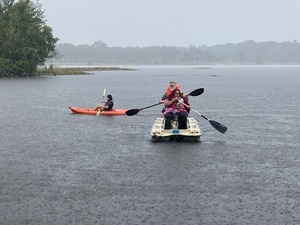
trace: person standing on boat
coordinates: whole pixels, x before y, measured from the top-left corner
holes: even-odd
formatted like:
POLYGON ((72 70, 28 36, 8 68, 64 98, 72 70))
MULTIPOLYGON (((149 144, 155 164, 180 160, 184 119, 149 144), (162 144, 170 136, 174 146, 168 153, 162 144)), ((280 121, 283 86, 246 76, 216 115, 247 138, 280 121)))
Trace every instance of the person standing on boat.
POLYGON ((166 107, 164 112, 163 112, 165 119, 165 129, 171 129, 171 121, 178 118, 178 129, 187 129, 187 120, 189 109, 190 109, 189 104, 187 97, 183 95, 183 93, 178 89, 176 87, 166 99, 164 102, 165 106, 166 107), (180 100, 184 100, 183 101, 187 106, 186 106, 180 102, 180 100))
POLYGON ((114 105, 114 101, 111 94, 109 94, 107 95, 107 99, 106 101, 102 100, 102 102, 106 104, 102 105, 101 104, 96 106, 93 110, 95 111, 100 110, 100 112, 103 111, 110 111, 112 110, 114 105))

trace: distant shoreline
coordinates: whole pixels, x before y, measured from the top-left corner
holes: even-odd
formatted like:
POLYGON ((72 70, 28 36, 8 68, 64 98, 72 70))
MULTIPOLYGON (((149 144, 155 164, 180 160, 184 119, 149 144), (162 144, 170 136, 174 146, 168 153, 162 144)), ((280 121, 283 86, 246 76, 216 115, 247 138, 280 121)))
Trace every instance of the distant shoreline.
POLYGON ((133 69, 117 67, 77 67, 73 65, 72 67, 55 67, 52 65, 51 64, 48 68, 47 66, 40 68, 38 68, 37 73, 38 71, 38 75, 55 75, 53 76, 60 75, 87 75, 92 73, 92 71, 122 71, 135 70, 133 69))

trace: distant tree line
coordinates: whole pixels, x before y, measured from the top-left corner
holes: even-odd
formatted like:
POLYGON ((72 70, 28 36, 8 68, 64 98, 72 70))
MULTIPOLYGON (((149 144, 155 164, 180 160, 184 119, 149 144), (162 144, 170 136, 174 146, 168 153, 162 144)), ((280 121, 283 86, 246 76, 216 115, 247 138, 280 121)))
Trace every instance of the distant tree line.
POLYGON ((103 41, 98 41, 91 45, 80 45, 76 46, 71 44, 57 44, 56 50, 59 54, 58 58, 52 60, 52 62, 73 63, 84 63, 88 64, 101 63, 106 63, 111 64, 115 63, 122 64, 213 64, 217 63, 228 64, 300 64, 300 44, 295 40, 292 42, 284 42, 280 43, 272 41, 259 43, 250 40, 236 44, 231 44, 215 45, 211 47, 203 46, 198 47, 194 46, 184 47, 160 46, 140 47, 108 47, 103 41))

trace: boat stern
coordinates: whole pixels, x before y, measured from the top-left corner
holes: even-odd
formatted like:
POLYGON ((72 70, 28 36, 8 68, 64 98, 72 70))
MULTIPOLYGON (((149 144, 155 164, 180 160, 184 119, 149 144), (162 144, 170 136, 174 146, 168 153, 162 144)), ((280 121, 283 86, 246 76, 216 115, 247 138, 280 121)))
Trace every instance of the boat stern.
POLYGON ((165 119, 160 117, 155 119, 154 123, 151 130, 152 141, 155 142, 177 141, 192 142, 196 142, 200 141, 201 133, 201 131, 198 124, 196 119, 191 117, 187 117, 187 129, 178 129, 177 126, 177 121, 172 121, 172 129, 166 130, 164 129, 165 119))

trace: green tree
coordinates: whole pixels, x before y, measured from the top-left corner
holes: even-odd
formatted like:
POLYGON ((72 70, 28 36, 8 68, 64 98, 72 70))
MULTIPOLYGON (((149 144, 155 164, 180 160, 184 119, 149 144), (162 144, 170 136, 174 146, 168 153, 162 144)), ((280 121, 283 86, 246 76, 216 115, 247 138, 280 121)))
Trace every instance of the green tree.
POLYGON ((53 36, 51 27, 47 26, 44 14, 38 1, 35 3, 29 0, 21 0, 17 1, 13 0, 0 0, 0 76, 35 76, 38 65, 43 65, 46 60, 56 56, 55 45, 59 39, 53 36))

